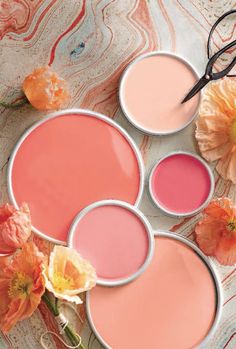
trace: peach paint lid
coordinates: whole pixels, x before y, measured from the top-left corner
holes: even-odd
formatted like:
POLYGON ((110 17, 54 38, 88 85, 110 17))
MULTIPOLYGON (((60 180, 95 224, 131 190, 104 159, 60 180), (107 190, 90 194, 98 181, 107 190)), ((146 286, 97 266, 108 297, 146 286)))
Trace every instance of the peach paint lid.
POLYGON ((200 100, 200 94, 197 95, 187 102, 181 105, 181 101, 198 80, 198 75, 193 67, 184 59, 171 53, 161 52, 152 52, 139 57, 129 64, 125 70, 121 78, 119 92, 120 105, 127 119, 137 128, 145 133, 156 135, 164 135, 174 133, 179 131, 186 127, 194 118, 197 112, 200 100))
POLYGON ((154 241, 151 227, 148 221, 142 213, 135 207, 127 203, 115 200, 106 200, 92 204, 79 213, 71 227, 68 242, 69 247, 76 249, 82 257, 90 261, 96 270, 98 278, 98 284, 108 286, 115 286, 124 284, 129 282, 141 275, 150 263, 153 253, 154 241))
POLYGON ((145 272, 133 282, 121 287, 111 288, 96 286, 91 292, 87 293, 87 312, 90 324, 97 337, 105 348, 114 349, 146 348, 155 349, 172 348, 177 349, 203 348, 214 332, 219 322, 222 306, 222 294, 219 279, 211 263, 194 244, 183 238, 172 233, 158 233, 155 237, 156 248, 151 263, 145 272))
POLYGON ((75 217, 83 208, 96 201, 106 199, 114 199, 122 200, 134 205, 139 203, 143 189, 143 181, 144 173, 142 161, 138 148, 126 132, 112 120, 102 115, 91 111, 74 109, 55 113, 36 124, 23 135, 15 147, 10 162, 8 170, 8 189, 11 200, 17 208, 23 201, 28 203, 31 211, 33 227, 33 231, 37 233, 42 237, 56 243, 66 243, 69 229, 75 217))
POLYGON ((191 216, 200 212, 209 202, 213 196, 214 188, 214 177, 210 168, 202 158, 192 153, 181 151, 180 151, 167 154, 156 163, 151 173, 149 180, 149 191, 152 199, 156 206, 168 215, 179 217, 184 217, 191 216))

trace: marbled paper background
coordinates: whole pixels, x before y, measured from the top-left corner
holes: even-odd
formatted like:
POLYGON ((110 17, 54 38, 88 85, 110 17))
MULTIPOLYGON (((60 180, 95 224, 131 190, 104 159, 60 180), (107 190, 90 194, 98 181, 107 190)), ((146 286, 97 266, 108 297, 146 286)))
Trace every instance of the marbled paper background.
MULTIPOLYGON (((119 108, 117 99, 118 81, 121 73, 128 63, 137 55, 154 50, 168 50, 181 54, 190 60, 202 74, 206 61, 206 41, 211 25, 223 12, 236 6, 235 0, 74 0, 0 0, 0 94, 2 99, 12 101, 20 97, 20 86, 23 79, 35 66, 49 64, 69 81, 73 98, 70 107, 82 107, 101 112, 116 120, 127 129, 139 145, 148 172, 156 159, 167 151, 179 149, 196 151, 193 135, 194 124, 178 134, 170 137, 158 138, 144 136, 128 125, 119 108)), ((19 110, 0 110, 0 182, 1 202, 7 201, 6 182, 6 173, 8 158, 15 143, 24 130, 44 115, 27 106, 19 110)), ((217 349, 236 349, 236 268, 216 266, 220 272, 224 290, 224 304, 222 321, 214 337, 206 348, 217 349)), ((57 331, 55 323, 45 306, 41 306, 30 319, 21 323, 7 336, 0 336, 0 348, 40 349, 39 337, 47 329, 57 331)), ((145 191, 142 204, 142 210, 150 220, 154 228, 168 228, 190 238, 197 217, 182 221, 165 217, 151 204, 145 191)), ((90 330, 86 321, 84 308, 79 308, 84 321, 82 326, 76 322, 74 314, 68 314, 82 334, 85 346, 89 349, 97 349, 101 347, 90 330)), ((219 48, 222 43, 235 37, 235 16, 221 27, 215 35, 214 46, 219 48)), ((216 176, 216 196, 228 195, 236 201, 236 188, 216 176)), ((35 240, 44 251, 50 251, 51 245, 35 236, 35 240)), ((54 339, 49 339, 48 348, 62 349, 63 345, 54 339)), ((148 326, 148 319, 140 319, 144 326, 148 326)))

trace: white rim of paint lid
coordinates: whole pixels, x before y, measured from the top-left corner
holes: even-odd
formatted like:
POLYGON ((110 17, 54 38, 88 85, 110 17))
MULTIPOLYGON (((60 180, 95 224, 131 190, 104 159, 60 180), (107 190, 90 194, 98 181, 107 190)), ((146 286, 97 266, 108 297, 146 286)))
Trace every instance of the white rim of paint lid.
MULTIPOLYGON (((145 174, 144 166, 141 154, 138 147, 132 138, 125 129, 124 129, 117 123, 110 118, 100 113, 95 112, 87 109, 66 109, 49 114, 48 116, 32 125, 29 129, 24 132, 15 145, 11 154, 7 170, 7 185, 9 197, 12 204, 19 210, 19 206, 14 195, 12 184, 12 174, 14 162, 17 153, 25 139, 38 127, 50 120, 55 118, 73 114, 80 114, 95 118, 99 120, 103 121, 112 126, 120 132, 131 147, 134 152, 138 165, 139 169, 140 181, 138 194, 134 205, 138 206, 141 200, 143 192, 144 186, 144 172, 145 174)), ((42 238, 53 243, 62 245, 66 245, 66 242, 48 236, 37 228, 32 225, 32 231, 42 238)))
POLYGON ((131 282, 140 276, 146 269, 150 263, 152 259, 154 251, 154 238, 151 225, 147 219, 144 215, 138 208, 127 203, 122 201, 116 200, 103 200, 94 203, 90 205, 81 211, 75 218, 69 230, 68 239, 68 246, 74 249, 73 243, 74 235, 76 234, 76 230, 81 220, 90 212, 95 209, 99 207, 108 206, 116 206, 124 208, 132 213, 140 220, 144 227, 147 235, 148 241, 148 248, 146 258, 144 262, 136 272, 127 277, 122 278, 113 280, 109 279, 99 278, 98 276, 97 285, 112 287, 116 286, 120 286, 131 282))
POLYGON ((196 111, 193 115, 189 120, 189 121, 182 126, 171 131, 155 131, 151 129, 143 127, 135 121, 131 113, 127 109, 126 104, 124 100, 124 87, 125 81, 130 70, 136 63, 146 58, 153 56, 164 56, 171 57, 178 60, 187 66, 190 71, 195 75, 197 80, 201 77, 195 68, 188 60, 181 56, 165 51, 154 51, 152 52, 141 55, 136 58, 130 63, 128 65, 123 72, 120 79, 119 88, 119 101, 121 109, 123 113, 129 122, 131 124, 137 129, 143 133, 154 136, 159 136, 170 135, 181 131, 189 125, 194 120, 198 113, 202 92, 199 92, 199 102, 196 111))
MULTIPOLYGON (((193 242, 186 238, 178 234, 167 231, 157 231, 153 233, 154 237, 158 237, 169 238, 178 241, 191 248, 201 259, 208 269, 211 275, 214 282, 215 287, 216 303, 216 308, 215 317, 211 327, 207 334, 199 345, 194 349, 204 349, 206 345, 215 333, 219 324, 221 318, 223 305, 223 293, 220 278, 216 269, 212 261, 206 256, 204 254, 193 242)), ((113 349, 105 341, 102 337, 97 330, 93 321, 91 312, 90 303, 90 291, 86 291, 86 311, 88 320, 91 328, 100 343, 107 349, 113 349)))
POLYGON ((149 183, 148 185, 149 189, 149 193, 154 204, 163 212, 167 215, 174 217, 180 218, 183 217, 190 217, 195 215, 200 212, 208 205, 212 198, 213 197, 215 185, 213 173, 211 169, 207 164, 201 157, 194 153, 183 151, 173 151, 158 160, 155 164, 151 171, 149 178, 149 183), (204 203, 196 209, 190 212, 182 213, 176 212, 169 210, 165 207, 157 200, 153 191, 152 185, 152 181, 154 173, 156 169, 162 161, 174 155, 185 155, 190 156, 194 158, 200 162, 205 168, 206 169, 209 176, 210 182, 210 188, 208 196, 204 203))

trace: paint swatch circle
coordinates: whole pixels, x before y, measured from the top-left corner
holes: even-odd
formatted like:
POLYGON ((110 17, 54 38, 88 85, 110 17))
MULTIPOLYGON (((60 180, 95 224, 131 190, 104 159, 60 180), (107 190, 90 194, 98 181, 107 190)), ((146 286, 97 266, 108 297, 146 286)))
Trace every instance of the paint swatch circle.
POLYGON ((195 214, 205 207, 213 195, 214 187, 214 180, 212 172, 205 162, 199 157, 190 153, 184 152, 174 152, 161 159, 154 167, 151 174, 149 182, 149 190, 152 198, 155 204, 166 213, 176 216, 187 216, 195 214))
POLYGON ((144 271, 150 262, 153 251, 153 238, 150 225, 142 213, 136 208, 126 203, 118 201, 111 200, 109 201, 103 201, 95 203, 84 209, 76 218, 71 228, 69 236, 68 245, 76 250, 86 259, 90 261, 95 268, 98 276, 98 284, 110 286, 117 286, 132 281, 144 271))
POLYGON ((127 285, 116 288, 96 287, 88 294, 87 303, 87 312, 90 323, 97 337, 106 348, 119 349, 142 348, 163 349, 171 348, 178 349, 186 349, 195 348, 209 337, 215 329, 219 320, 222 301, 219 282, 213 270, 206 264, 207 259, 203 260, 201 252, 193 244, 189 245, 189 242, 170 233, 161 233, 156 236, 155 241, 156 247, 153 258, 149 267, 138 279, 127 285))
POLYGON ((186 61, 178 56, 169 53, 153 52, 139 57, 131 63, 126 69, 121 79, 119 94, 121 107, 124 113, 130 122, 141 131, 155 135, 161 135, 174 133, 184 128, 192 121, 196 114, 200 99, 199 93, 190 100, 182 105, 181 102, 185 96, 194 85, 198 79, 197 74, 192 66, 186 61))
POLYGON ((57 243, 66 243, 69 228, 74 218, 83 208, 96 201, 106 199, 118 199, 134 204, 139 202, 143 188, 143 166, 139 151, 127 133, 113 121, 106 117, 99 114, 84 110, 70 110, 57 113, 35 125, 25 133, 16 146, 11 159, 9 169, 9 192, 13 203, 17 206, 26 201, 31 209, 32 220, 34 231, 43 237, 57 243))

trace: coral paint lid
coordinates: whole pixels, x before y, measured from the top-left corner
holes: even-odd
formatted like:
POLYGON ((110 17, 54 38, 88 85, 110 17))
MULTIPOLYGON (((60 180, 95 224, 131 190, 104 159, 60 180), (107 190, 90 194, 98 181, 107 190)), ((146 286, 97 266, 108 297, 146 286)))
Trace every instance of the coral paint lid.
POLYGON ((8 170, 8 189, 11 200, 16 208, 23 202, 28 202, 32 217, 33 231, 42 237, 55 243, 66 244, 69 228, 74 218, 82 209, 95 201, 109 199, 118 199, 136 206, 139 202, 143 191, 144 172, 142 160, 139 150, 134 142, 124 129, 104 115, 87 110, 77 109, 59 111, 32 126, 29 130, 25 132, 16 145, 11 157, 8 170))

